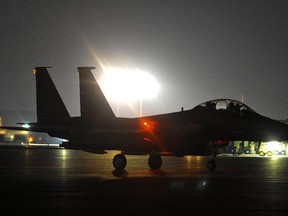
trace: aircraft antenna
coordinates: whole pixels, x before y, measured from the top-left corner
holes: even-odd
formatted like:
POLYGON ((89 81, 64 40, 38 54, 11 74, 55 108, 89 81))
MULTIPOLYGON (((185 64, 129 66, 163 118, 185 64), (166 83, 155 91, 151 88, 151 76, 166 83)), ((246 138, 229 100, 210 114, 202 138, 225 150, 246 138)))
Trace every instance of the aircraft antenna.
POLYGON ((241 102, 244 103, 244 96, 245 95, 241 94, 241 102))

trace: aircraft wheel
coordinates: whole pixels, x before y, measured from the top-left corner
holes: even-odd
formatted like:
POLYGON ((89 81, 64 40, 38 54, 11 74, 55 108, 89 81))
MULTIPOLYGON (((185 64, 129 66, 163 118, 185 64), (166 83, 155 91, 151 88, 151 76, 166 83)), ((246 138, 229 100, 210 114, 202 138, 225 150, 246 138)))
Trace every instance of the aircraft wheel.
POLYGON ((216 163, 215 160, 211 160, 207 162, 207 169, 210 171, 214 171, 216 167, 216 163))
POLYGON ((162 159, 160 155, 153 154, 149 156, 148 163, 149 167, 153 170, 156 170, 160 168, 162 164, 162 159))
POLYGON ((127 165, 127 161, 125 155, 123 154, 118 154, 114 156, 113 161, 113 165, 116 170, 121 170, 125 169, 126 165, 127 165))
POLYGON ((268 151, 267 154, 267 156, 272 156, 273 155, 272 151, 268 151))

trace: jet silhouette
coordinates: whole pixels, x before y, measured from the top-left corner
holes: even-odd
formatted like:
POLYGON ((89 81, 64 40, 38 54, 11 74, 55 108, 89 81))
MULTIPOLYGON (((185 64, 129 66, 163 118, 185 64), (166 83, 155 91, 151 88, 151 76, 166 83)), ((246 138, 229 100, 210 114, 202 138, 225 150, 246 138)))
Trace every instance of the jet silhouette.
POLYGON ((108 150, 120 150, 113 159, 113 165, 116 170, 126 169, 127 161, 125 155, 149 155, 148 164, 151 169, 159 169, 162 164, 162 156, 183 156, 187 155, 212 156, 206 167, 212 172, 216 167, 216 155, 218 149, 227 145, 232 141, 240 140, 265 142, 273 140, 282 141, 288 141, 288 125, 259 114, 246 105, 236 100, 230 99, 217 99, 205 102, 189 110, 182 110, 177 112, 134 118, 128 118, 116 117, 91 71, 96 67, 78 67, 80 91, 80 105, 81 117, 71 117, 64 104, 48 72, 47 67, 36 67, 34 71, 36 79, 37 122, 25 123, 17 123, 23 126, 2 126, 3 129, 22 130, 47 133, 51 136, 65 139, 60 146, 67 149, 75 149, 100 154, 104 154, 108 150))

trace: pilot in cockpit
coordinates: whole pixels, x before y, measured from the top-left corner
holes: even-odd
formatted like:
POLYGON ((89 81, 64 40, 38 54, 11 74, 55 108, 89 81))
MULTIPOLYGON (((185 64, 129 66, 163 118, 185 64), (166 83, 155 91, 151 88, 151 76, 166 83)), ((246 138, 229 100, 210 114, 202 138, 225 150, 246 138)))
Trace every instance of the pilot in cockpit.
POLYGON ((238 103, 230 102, 228 105, 228 109, 238 114, 240 113, 240 105, 238 103))

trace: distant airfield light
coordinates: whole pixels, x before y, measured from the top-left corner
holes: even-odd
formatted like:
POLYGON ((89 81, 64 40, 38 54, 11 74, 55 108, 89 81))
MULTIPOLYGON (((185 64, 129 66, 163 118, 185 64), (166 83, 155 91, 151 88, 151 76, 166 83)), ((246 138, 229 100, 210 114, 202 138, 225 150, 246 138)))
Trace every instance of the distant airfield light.
POLYGON ((159 92, 160 86, 156 79, 150 74, 146 72, 142 71, 138 69, 127 69, 108 67, 110 68, 103 68, 104 74, 100 82, 100 84, 105 94, 109 99, 119 103, 130 103, 141 100, 146 99, 150 99, 156 96, 159 92))
POLYGON ((23 124, 22 127, 25 128, 30 128, 30 125, 28 124, 23 124))
POLYGON ((33 136, 29 136, 27 140, 29 142, 27 143, 32 143, 34 141, 34 137, 33 136))

